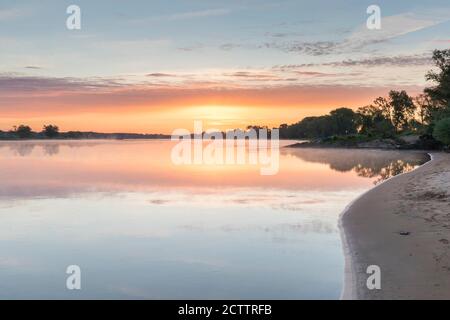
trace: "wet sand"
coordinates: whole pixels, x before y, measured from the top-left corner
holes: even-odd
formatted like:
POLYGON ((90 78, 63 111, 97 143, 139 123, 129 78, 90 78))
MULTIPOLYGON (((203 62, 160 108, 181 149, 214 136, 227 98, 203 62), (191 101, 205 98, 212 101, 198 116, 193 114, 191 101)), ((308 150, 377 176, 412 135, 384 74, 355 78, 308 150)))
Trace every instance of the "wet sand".
POLYGON ((341 218, 341 227, 346 258, 345 282, 342 299, 450 299, 450 153, 433 153, 432 160, 412 172, 397 176, 377 186, 353 202, 343 214, 341 218), (381 269, 381 289, 368 290, 366 284, 369 275, 365 272, 369 265, 378 265, 381 269))

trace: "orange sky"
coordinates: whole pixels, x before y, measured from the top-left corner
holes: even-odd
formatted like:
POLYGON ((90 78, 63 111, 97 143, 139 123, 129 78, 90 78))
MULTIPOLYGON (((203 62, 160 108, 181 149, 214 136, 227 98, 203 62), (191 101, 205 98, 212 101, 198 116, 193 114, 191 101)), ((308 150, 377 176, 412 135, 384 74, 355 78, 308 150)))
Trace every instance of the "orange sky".
MULTIPOLYGON (((307 116, 324 114, 335 108, 344 106, 354 108, 368 104, 376 97, 386 95, 393 87, 309 86, 289 86, 254 89, 230 88, 223 89, 211 88, 182 89, 171 87, 155 88, 130 85, 126 87, 73 90, 60 89, 42 90, 25 94, 10 91, 1 96, 0 113, 0 129, 7 130, 14 125, 28 124, 35 130, 40 130, 44 124, 57 124, 62 131, 74 130, 108 132, 170 133, 177 128, 192 129, 194 120, 203 120, 205 129, 223 129, 243 128, 250 124, 274 126, 278 126, 282 123, 294 123, 307 116)), ((421 87, 406 87, 410 94, 419 92, 421 87)))

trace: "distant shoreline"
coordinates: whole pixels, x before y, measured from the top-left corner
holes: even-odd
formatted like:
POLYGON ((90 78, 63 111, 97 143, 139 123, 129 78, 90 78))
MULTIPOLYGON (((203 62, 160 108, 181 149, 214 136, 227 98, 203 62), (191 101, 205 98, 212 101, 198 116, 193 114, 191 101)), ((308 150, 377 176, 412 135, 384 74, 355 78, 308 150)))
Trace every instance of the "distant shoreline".
POLYGON ((82 132, 74 131, 72 132, 63 132, 54 137, 48 137, 41 133, 32 132, 29 137, 17 137, 14 133, 8 132, 0 132, 0 141, 12 141, 47 140, 98 140, 102 139, 109 140, 122 140, 163 139, 170 139, 172 135, 160 134, 147 134, 125 133, 108 133, 86 132, 82 132))
POLYGON ((381 138, 373 139, 360 139, 352 137, 341 137, 333 138, 333 137, 322 139, 315 139, 305 142, 295 143, 288 146, 291 148, 322 148, 345 149, 368 149, 391 150, 440 150, 445 147, 433 140, 429 140, 421 138, 418 136, 407 136, 405 137, 379 139, 381 138))
POLYGON ((450 299, 450 257, 448 253, 450 241, 448 219, 450 204, 450 153, 433 153, 433 159, 411 172, 394 177, 367 192, 353 202, 341 216, 340 225, 343 235, 344 250, 346 260, 343 299, 450 299), (378 265, 381 269, 381 290, 367 290, 366 283, 368 276, 365 271, 369 265, 378 265))

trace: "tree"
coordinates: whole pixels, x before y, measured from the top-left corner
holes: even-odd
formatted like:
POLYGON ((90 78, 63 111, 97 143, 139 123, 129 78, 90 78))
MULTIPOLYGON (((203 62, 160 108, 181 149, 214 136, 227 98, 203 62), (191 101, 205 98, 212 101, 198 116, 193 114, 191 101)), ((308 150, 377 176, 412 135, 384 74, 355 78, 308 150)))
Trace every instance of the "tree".
POLYGON ((328 115, 307 117, 296 123, 291 125, 283 124, 280 127, 280 137, 284 138, 295 139, 323 138, 335 135, 348 135, 357 133, 357 123, 358 115, 352 110, 348 108, 340 108, 330 112, 328 115))
POLYGON ((413 99, 416 106, 417 114, 421 124, 424 125, 430 124, 435 107, 430 97, 426 94, 419 94, 418 96, 413 99))
POLYGON ((393 124, 397 131, 403 129, 407 129, 408 127, 409 120, 413 118, 415 111, 416 106, 414 104, 412 98, 408 95, 406 91, 402 90, 403 91, 397 91, 393 90, 389 92, 389 105, 391 106, 392 114, 391 119, 393 124))
POLYGON ((384 137, 389 137, 393 135, 395 130, 390 120, 386 118, 382 110, 377 107, 373 105, 362 107, 357 110, 358 120, 357 120, 359 132, 363 134, 379 136, 384 137))
POLYGON ((425 88, 425 93, 428 94, 435 104, 440 107, 449 110, 450 108, 450 49, 445 50, 434 50, 432 58, 434 63, 438 70, 432 70, 427 73, 426 79, 435 83, 436 85, 430 88, 425 88))
POLYGON ((44 125, 43 129, 43 133, 46 137, 50 138, 54 138, 59 135, 59 129, 57 126, 53 125, 44 125))
POLYGON ((14 128, 14 131, 17 136, 22 139, 30 138, 32 134, 32 128, 26 125, 19 125, 19 126, 14 128))
POLYGON ((374 100, 373 104, 381 113, 384 117, 386 119, 391 120, 392 118, 392 106, 385 97, 379 97, 374 100))
POLYGON ((357 116, 353 110, 348 108, 340 108, 330 112, 330 116, 333 127, 334 134, 341 135, 355 134, 357 131, 357 116))
POLYGON ((450 118, 446 118, 441 120, 435 125, 433 133, 433 137, 437 140, 445 144, 450 146, 450 118))
POLYGON ((288 124, 281 124, 279 128, 279 132, 281 140, 282 139, 288 139, 290 138, 289 133, 289 128, 288 124))

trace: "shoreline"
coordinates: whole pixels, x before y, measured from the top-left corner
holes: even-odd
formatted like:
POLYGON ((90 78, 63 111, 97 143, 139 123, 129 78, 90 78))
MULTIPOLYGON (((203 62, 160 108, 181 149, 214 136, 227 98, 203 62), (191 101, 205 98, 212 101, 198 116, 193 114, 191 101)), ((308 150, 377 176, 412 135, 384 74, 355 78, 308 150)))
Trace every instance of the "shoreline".
MULTIPOLYGON (((356 290, 356 282, 355 277, 356 273, 353 267, 352 253, 349 246, 343 223, 343 218, 349 211, 353 205, 355 203, 365 195, 383 184, 388 182, 396 177, 410 173, 411 172, 406 172, 392 177, 378 184, 372 188, 368 190, 349 203, 341 213, 339 216, 338 227, 341 237, 342 249, 344 256, 344 277, 343 286, 340 297, 340 300, 353 300, 357 299, 356 290)), ((413 171, 414 171, 433 161, 433 155, 430 153, 428 153, 430 160, 424 163, 413 171)))
POLYGON ((446 254, 450 242, 445 233, 448 229, 446 212, 450 213, 450 205, 447 193, 450 181, 447 177, 450 173, 450 154, 437 152, 430 155, 430 160, 412 171, 395 176, 383 182, 356 198, 344 209, 339 218, 339 226, 344 256, 344 279, 341 300, 356 299, 441 299, 450 297, 450 255, 446 254), (380 265, 382 290, 368 290, 365 285, 368 276, 365 272, 367 265, 380 265), (400 232, 409 232, 402 236, 400 232), (430 225, 431 220, 436 225, 430 225))
POLYGON ((335 144, 318 144, 306 142, 301 143, 296 143, 286 146, 287 148, 302 149, 333 149, 356 150, 375 150, 398 151, 415 151, 434 152, 438 152, 445 151, 445 147, 441 146, 434 146, 419 144, 406 144, 400 145, 377 143, 371 143, 371 142, 356 144, 343 145, 335 144))

